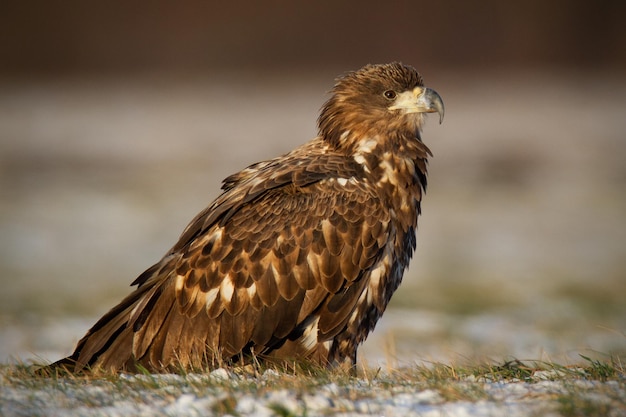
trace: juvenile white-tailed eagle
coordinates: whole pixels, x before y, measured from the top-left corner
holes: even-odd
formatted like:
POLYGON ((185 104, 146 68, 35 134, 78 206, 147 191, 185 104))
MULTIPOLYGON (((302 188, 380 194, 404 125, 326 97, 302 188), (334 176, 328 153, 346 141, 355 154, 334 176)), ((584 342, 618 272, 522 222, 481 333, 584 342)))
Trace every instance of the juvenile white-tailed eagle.
POLYGON ((252 165, 224 180, 223 193, 188 225, 177 242, 160 261, 146 270, 132 284, 138 287, 97 322, 79 342, 72 355, 53 364, 71 372, 137 370, 138 365, 155 373, 216 367, 253 360, 295 360, 330 366, 356 363, 357 348, 374 327, 397 288, 415 247, 417 219, 426 182, 427 159, 430 154, 420 135, 425 113, 438 112, 441 121, 445 112, 442 100, 434 90, 424 87, 422 78, 414 68, 398 63, 365 66, 338 79, 318 118, 319 134, 313 140, 280 157, 252 165))

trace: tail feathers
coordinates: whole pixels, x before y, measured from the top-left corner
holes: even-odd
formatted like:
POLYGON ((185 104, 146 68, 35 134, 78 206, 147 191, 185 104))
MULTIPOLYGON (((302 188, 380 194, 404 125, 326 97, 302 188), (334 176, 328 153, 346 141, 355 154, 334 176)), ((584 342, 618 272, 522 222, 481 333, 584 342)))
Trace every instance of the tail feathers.
POLYGON ((94 325, 79 342, 72 355, 57 361, 41 369, 40 374, 55 374, 59 372, 67 372, 73 374, 80 374, 97 370, 106 371, 114 371, 125 369, 131 364, 132 333, 127 328, 127 308, 117 315, 110 316, 113 310, 94 325), (102 321, 106 318, 112 319, 106 323, 102 321))
POLYGON ((56 373, 61 370, 76 374, 98 370, 107 371, 115 371, 134 368, 134 360, 132 353, 133 331, 130 320, 136 307, 144 298, 150 288, 139 287, 96 322, 83 338, 79 341, 72 355, 51 364, 41 369, 41 373, 56 373))
POLYGON ((218 349, 219 320, 211 320, 207 314, 200 314, 192 318, 180 311, 175 295, 172 280, 164 279, 146 283, 142 285, 100 319, 78 343, 73 354, 52 364, 41 370, 42 374, 51 374, 65 371, 74 374, 100 372, 135 371, 143 368, 155 372, 173 371, 182 368, 198 368, 222 359, 218 349))

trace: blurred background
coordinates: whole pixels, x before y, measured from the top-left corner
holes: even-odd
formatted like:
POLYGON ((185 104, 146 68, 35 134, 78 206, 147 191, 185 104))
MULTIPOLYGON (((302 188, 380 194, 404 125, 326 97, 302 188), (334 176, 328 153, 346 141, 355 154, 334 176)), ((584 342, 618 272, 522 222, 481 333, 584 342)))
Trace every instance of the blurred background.
POLYGON ((337 75, 366 64, 398 60, 416 67, 446 102, 446 119, 440 127, 432 117, 422 136, 434 153, 414 261, 383 319, 362 349, 361 360, 370 365, 402 366, 414 362, 525 359, 578 363, 581 355, 596 357, 626 356, 626 32, 626 3, 619 1, 430 2, 324 1, 147 2, 1 2, 0 15, 0 362, 55 360, 68 353, 96 319, 128 293, 133 279, 165 253, 191 218, 217 196, 222 178, 256 161, 286 152, 316 135, 315 117, 337 75))

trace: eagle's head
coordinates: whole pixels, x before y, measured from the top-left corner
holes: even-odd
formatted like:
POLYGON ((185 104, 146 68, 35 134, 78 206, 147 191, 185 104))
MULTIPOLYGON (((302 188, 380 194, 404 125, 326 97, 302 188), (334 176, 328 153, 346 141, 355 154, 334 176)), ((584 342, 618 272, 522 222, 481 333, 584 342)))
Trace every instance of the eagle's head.
POLYGON ((381 135, 409 134, 418 138, 424 119, 424 113, 438 113, 441 122, 444 115, 443 101, 436 91, 424 86, 422 76, 412 67, 395 62, 390 64, 368 65, 356 71, 348 73, 339 79, 331 91, 332 95, 322 108, 318 121, 319 135, 334 146, 345 147, 356 137, 360 138, 381 135))

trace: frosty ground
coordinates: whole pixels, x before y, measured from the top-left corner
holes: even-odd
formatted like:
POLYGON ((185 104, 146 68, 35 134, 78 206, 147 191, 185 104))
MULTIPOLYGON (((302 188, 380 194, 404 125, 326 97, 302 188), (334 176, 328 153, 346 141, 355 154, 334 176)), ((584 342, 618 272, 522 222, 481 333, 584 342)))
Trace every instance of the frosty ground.
POLYGON ((290 373, 268 369, 260 373, 238 372, 221 368, 205 374, 125 375, 100 378, 45 378, 27 375, 29 371, 3 368, 0 395, 0 414, 6 417, 21 416, 199 416, 212 415, 255 416, 443 416, 622 416, 626 415, 626 374, 610 365, 594 362, 587 368, 557 368, 538 370, 519 363, 502 367, 467 369, 455 369, 441 364, 428 368, 420 367, 395 371, 390 373, 378 371, 362 372, 360 377, 349 377, 344 374, 329 372, 290 373))

